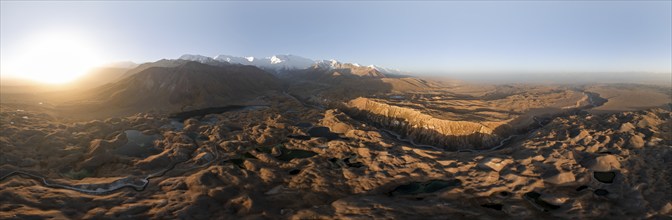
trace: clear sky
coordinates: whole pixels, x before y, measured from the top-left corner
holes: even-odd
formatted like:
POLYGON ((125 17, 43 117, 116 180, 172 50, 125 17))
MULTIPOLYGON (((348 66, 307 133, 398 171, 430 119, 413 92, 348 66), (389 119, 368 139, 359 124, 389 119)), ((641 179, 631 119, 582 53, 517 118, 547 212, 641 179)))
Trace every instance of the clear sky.
POLYGON ((55 31, 75 32, 93 46, 106 61, 125 61, 145 62, 166 58, 176 58, 186 53, 214 56, 220 54, 267 57, 276 54, 293 54, 315 59, 334 59, 367 65, 372 64, 405 70, 470 71, 640 71, 672 72, 672 1, 555 1, 533 2, 529 1, 425 2, 355 2, 270 2, 266 1, 246 2, 157 2, 153 1, 131 2, 96 1, 90 2, 3 2, 0 6, 0 42, 2 63, 8 62, 38 35, 55 31))

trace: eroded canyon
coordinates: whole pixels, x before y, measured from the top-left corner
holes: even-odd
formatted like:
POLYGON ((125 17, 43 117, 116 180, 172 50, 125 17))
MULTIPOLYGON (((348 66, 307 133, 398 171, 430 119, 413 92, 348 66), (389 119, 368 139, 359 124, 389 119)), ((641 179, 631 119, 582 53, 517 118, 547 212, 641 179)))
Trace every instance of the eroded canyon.
POLYGON ((281 78, 255 70, 265 80, 253 81, 235 73, 245 68, 223 65, 218 67, 186 62, 169 71, 171 78, 155 77, 168 67, 140 70, 132 78, 102 87, 104 92, 87 94, 77 100, 53 101, 50 95, 5 100, 0 107, 1 136, 0 181, 0 219, 40 218, 75 219, 175 219, 239 218, 258 219, 342 219, 395 218, 404 219, 487 218, 664 218, 672 215, 672 118, 669 88, 640 90, 659 98, 649 100, 646 104, 629 105, 622 85, 471 85, 463 83, 430 81, 410 77, 384 76, 373 70, 330 71, 314 69, 312 78, 305 78, 306 70, 281 78), (227 70, 247 84, 215 84, 208 75, 227 70), (154 76, 152 85, 132 81, 154 76), (185 82, 181 77, 195 72, 202 74, 185 82), (104 102, 119 104, 101 109, 104 102), (246 86, 237 96, 237 85, 246 86), (217 88, 219 96, 207 96, 217 88), (171 96, 158 99, 165 92, 171 96))

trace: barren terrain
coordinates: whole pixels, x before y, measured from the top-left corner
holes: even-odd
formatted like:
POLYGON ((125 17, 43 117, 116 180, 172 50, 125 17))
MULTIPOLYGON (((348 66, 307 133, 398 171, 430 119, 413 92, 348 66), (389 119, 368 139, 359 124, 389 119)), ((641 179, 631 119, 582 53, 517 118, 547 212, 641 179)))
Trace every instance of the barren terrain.
POLYGON ((239 67, 212 67, 191 63, 177 66, 138 69, 130 78, 102 86, 99 94, 68 95, 48 93, 33 94, 5 93, 0 106, 0 218, 152 219, 239 219, 332 219, 559 218, 666 218, 672 215, 672 122, 670 87, 600 84, 585 86, 551 85, 480 85, 385 76, 371 70, 314 71, 319 77, 297 80, 291 76, 277 77, 239 67), (185 79, 183 74, 215 74, 220 71, 232 74, 225 84, 196 78, 185 79), (257 80, 250 81, 246 76, 226 68, 255 72, 257 80), (169 78, 155 76, 169 71, 172 81, 158 82, 169 78))

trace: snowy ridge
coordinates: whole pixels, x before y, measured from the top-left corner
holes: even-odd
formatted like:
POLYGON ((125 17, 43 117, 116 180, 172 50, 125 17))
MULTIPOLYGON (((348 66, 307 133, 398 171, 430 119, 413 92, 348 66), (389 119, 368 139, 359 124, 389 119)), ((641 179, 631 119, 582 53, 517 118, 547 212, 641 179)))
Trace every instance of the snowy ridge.
POLYGON ((178 59, 194 61, 203 63, 207 63, 216 61, 232 63, 233 64, 252 65, 266 70, 270 70, 279 73, 290 70, 295 70, 306 69, 311 67, 316 68, 334 69, 345 68, 370 68, 386 74, 402 74, 402 71, 380 67, 373 65, 365 66, 355 63, 342 63, 334 59, 328 60, 314 60, 294 55, 276 55, 269 57, 262 58, 252 57, 242 57, 227 55, 218 55, 214 57, 210 57, 199 55, 185 54, 178 59))
POLYGON ((372 68, 384 73, 389 74, 404 75, 409 73, 407 72, 405 72, 398 69, 385 68, 374 65, 370 65, 366 67, 372 68))
POLYGON ((199 55, 185 54, 181 56, 178 59, 186 60, 195 61, 202 63, 212 62, 216 60, 210 57, 199 55))
MULTIPOLYGON (((313 60, 306 58, 298 56, 292 55, 275 55, 271 57, 260 58, 254 57, 241 57, 226 55, 218 55, 213 58, 209 58, 216 61, 222 61, 231 63, 236 64, 251 65, 256 66, 263 69, 276 71, 276 73, 285 70, 304 69, 310 67, 314 62, 313 60)), ((203 62, 204 59, 200 57, 187 56, 183 56, 179 59, 186 59, 194 61, 203 62)))

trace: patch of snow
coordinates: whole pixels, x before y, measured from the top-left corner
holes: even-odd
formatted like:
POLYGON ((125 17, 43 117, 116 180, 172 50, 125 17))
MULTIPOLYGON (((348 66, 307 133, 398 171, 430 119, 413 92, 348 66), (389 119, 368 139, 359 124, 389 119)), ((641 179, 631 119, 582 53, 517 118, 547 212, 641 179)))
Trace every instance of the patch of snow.
MULTIPOLYGON (((327 60, 314 60, 294 55, 287 54, 285 55, 275 55, 270 57, 260 58, 251 56, 245 57, 241 57, 226 55, 218 55, 214 57, 210 57, 199 55, 185 54, 178 59, 195 61, 205 63, 215 61, 222 61, 234 64, 251 65, 267 70, 270 70, 280 72, 287 70, 293 70, 310 68, 312 66, 316 66, 320 68, 334 69, 337 68, 343 68, 342 66, 348 63, 342 63, 335 59, 327 60)), ((365 67, 367 67, 375 69, 384 74, 390 73, 395 74, 403 74, 403 72, 395 69, 382 68, 374 65, 370 65, 365 67)), ((355 67, 362 67, 362 65, 355 63, 350 64, 355 67)))
POLYGON ((271 60, 271 64, 276 64, 281 63, 284 61, 282 60, 276 56, 272 56, 270 60, 271 60))
POLYGON ((203 63, 210 62, 214 61, 214 59, 210 57, 199 55, 185 54, 181 56, 178 59, 193 61, 199 62, 203 63))

